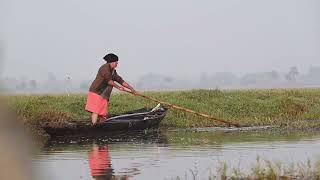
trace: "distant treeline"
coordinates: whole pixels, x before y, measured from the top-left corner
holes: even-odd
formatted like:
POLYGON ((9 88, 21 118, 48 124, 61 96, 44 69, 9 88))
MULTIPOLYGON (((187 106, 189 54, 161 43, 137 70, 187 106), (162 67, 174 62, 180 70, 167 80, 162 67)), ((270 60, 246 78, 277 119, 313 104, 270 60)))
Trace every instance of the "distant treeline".
MULTIPOLYGON (((198 73, 200 74, 194 78, 189 79, 177 78, 173 76, 149 73, 141 77, 136 81, 131 83, 139 90, 177 90, 181 89, 210 88, 210 89, 217 88, 275 88, 298 87, 315 87, 320 86, 320 67, 315 66, 311 66, 308 72, 304 74, 301 73, 298 68, 293 66, 286 72, 281 72, 274 70, 258 73, 248 73, 241 76, 238 76, 231 72, 198 73)), ((21 78, 4 77, 0 78, 0 91, 12 93, 67 93, 84 92, 88 91, 90 84, 92 80, 75 81, 73 78, 68 76, 63 79, 57 78, 55 74, 50 72, 46 75, 47 79, 43 81, 39 81, 25 77, 21 78)))

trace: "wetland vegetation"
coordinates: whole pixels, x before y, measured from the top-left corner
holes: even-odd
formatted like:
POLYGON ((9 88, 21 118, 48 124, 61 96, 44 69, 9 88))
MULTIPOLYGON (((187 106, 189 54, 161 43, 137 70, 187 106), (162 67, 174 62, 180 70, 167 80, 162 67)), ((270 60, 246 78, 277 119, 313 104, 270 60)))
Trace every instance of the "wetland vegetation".
MULTIPOLYGON (((199 90, 183 91, 161 92, 143 92, 143 94, 166 102, 174 104, 194 110, 198 112, 202 112, 218 118, 224 119, 244 125, 249 126, 279 126, 284 128, 303 129, 318 129, 320 126, 320 89, 279 89, 257 90, 199 90)), ((71 94, 73 95, 57 94, 53 95, 16 95, 8 97, 10 107, 26 122, 33 124, 43 121, 68 122, 68 121, 89 119, 90 114, 84 110, 86 98, 86 94, 71 94)), ((170 110, 160 125, 164 128, 172 127, 177 128, 223 126, 225 125, 202 117, 198 117, 188 113, 175 110, 170 110)), ((150 107, 155 105, 155 103, 129 94, 117 93, 112 95, 110 103, 110 114, 118 114, 146 106, 150 107)))

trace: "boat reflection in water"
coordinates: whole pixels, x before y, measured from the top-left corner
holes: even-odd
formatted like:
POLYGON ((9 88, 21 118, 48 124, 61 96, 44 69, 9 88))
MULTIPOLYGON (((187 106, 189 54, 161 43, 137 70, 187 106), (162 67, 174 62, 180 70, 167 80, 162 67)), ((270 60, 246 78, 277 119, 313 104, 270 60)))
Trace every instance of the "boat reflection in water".
POLYGON ((37 156, 34 161, 34 167, 39 170, 38 179, 83 179, 106 180, 117 180, 140 179, 142 172, 145 168, 145 164, 140 162, 146 162, 148 167, 152 167, 152 164, 159 159, 153 160, 154 155, 158 155, 158 146, 166 146, 168 143, 167 137, 160 132, 162 131, 152 130, 140 131, 125 132, 117 134, 115 133, 111 136, 103 136, 90 138, 86 137, 73 137, 55 138, 51 139, 37 156))
POLYGON ((127 180, 129 179, 127 175, 123 176, 116 176, 112 175, 114 174, 113 170, 111 166, 111 159, 109 153, 108 145, 99 145, 95 143, 94 143, 92 147, 92 150, 89 152, 88 159, 90 170, 91 176, 96 180, 127 180))
POLYGON ((52 139, 49 143, 33 162, 36 169, 43 173, 40 179, 96 179, 128 179, 132 180, 149 179, 159 180, 168 179, 188 179, 207 179, 221 174, 221 170, 226 163, 228 166, 228 173, 233 173, 233 169, 239 170, 244 173, 250 173, 253 167, 258 165, 262 168, 268 167, 269 159, 272 166, 278 164, 273 164, 271 161, 280 162, 284 168, 294 165, 298 172, 301 161, 301 169, 305 165, 310 162, 311 168, 319 156, 320 142, 320 137, 319 132, 308 132, 296 133, 280 131, 250 131, 246 132, 236 131, 222 131, 203 129, 198 129, 195 131, 187 130, 149 131, 127 132, 110 136, 106 136, 90 138, 86 137, 73 138, 56 139, 52 139), (261 162, 257 162, 257 157, 261 157, 261 162))

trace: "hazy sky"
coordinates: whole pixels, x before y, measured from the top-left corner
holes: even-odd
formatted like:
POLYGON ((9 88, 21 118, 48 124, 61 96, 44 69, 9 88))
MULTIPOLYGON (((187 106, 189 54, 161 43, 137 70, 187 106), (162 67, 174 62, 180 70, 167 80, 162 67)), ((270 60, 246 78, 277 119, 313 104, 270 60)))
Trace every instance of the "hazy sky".
POLYGON ((289 67, 295 65, 302 71, 306 71, 311 65, 320 65, 320 0, 269 0, 265 1, 251 0, 204 0, 200 1, 180 0, 163 0, 159 1, 141 0, 129 1, 89 0, 1 0, 6 10, 1 13, 4 20, 2 29, 5 52, 4 76, 25 76, 35 79, 46 79, 48 72, 52 72, 61 77, 68 75, 75 79, 93 79, 99 66, 104 63, 102 57, 107 53, 113 52, 119 55, 120 61, 118 72, 127 80, 132 81, 149 72, 168 74, 172 76, 185 77, 199 76, 201 72, 211 73, 225 71, 240 73, 276 70, 281 71, 287 71, 289 67))

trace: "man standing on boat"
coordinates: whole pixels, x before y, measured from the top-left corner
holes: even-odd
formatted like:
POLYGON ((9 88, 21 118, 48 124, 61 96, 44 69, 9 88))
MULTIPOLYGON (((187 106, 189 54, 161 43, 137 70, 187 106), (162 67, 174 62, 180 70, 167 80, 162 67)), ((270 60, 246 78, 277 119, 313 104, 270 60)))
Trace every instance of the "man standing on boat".
POLYGON ((123 80, 122 77, 117 74, 116 69, 118 65, 118 56, 114 54, 107 54, 103 59, 108 63, 106 63, 100 67, 97 74, 95 79, 92 83, 90 87, 89 92, 87 96, 87 103, 84 109, 92 113, 91 118, 93 125, 97 124, 98 120, 106 120, 108 116, 108 106, 110 97, 113 87, 117 88, 118 90, 123 91, 127 88, 135 95, 136 92, 133 87, 123 80), (119 85, 115 83, 119 83, 119 85))

